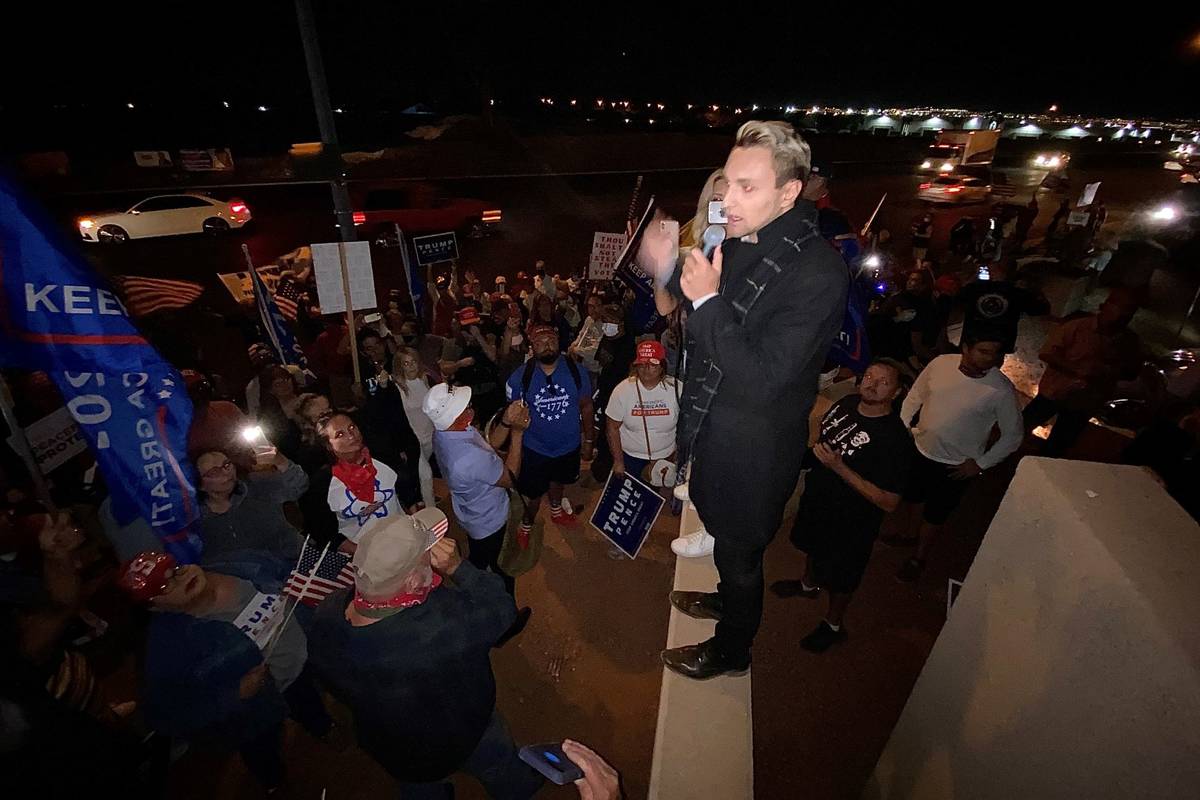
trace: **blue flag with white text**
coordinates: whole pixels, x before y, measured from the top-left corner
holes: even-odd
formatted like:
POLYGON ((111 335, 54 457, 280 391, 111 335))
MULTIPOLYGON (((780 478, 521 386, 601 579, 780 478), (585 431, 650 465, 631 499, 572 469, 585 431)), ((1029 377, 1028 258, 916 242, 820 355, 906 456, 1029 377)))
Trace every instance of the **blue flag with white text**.
POLYGON ((198 516, 193 470, 185 452, 193 408, 180 375, 140 334, 118 297, 59 234, 56 225, 4 175, 0 179, 0 366, 46 371, 57 385, 73 418, 91 447, 110 490, 114 515, 121 525, 141 515, 181 564, 199 561, 202 541, 188 529, 198 516))

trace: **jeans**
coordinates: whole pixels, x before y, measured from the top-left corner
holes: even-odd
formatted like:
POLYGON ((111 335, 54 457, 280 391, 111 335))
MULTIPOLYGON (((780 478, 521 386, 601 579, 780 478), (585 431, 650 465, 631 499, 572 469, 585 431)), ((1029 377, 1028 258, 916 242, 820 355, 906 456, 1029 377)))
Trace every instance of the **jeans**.
POLYGON ((430 462, 433 452, 432 439, 427 443, 421 441, 421 452, 418 469, 422 500, 427 508, 433 508, 437 505, 433 490, 433 474, 430 462))
MULTIPOLYGON (((460 769, 480 781, 490 797, 496 800, 528 800, 539 790, 543 782, 542 776, 519 759, 517 747, 503 719, 497 711, 493 711, 492 717, 479 743, 460 769)), ((455 792, 449 780, 423 783, 400 783, 400 800, 452 800, 455 792)))
POLYGON ((722 619, 717 623, 715 638, 716 650, 735 663, 749 662, 751 644, 761 624, 764 587, 763 554, 770 539, 759 545, 734 537, 717 535, 713 555, 720 579, 717 590, 722 603, 722 619))
POLYGON ((515 579, 500 568, 498 561, 503 545, 507 525, 483 539, 469 539, 469 546, 468 561, 481 571, 489 569, 503 579, 506 590, 511 596, 515 597, 515 579))
POLYGON ((1023 412, 1025 430, 1032 430, 1056 416, 1056 421, 1042 450, 1042 455, 1049 457, 1058 457, 1064 454, 1075 442, 1079 436, 1086 428, 1092 415, 1089 411, 1065 408, 1060 402, 1039 394, 1026 407, 1023 412))

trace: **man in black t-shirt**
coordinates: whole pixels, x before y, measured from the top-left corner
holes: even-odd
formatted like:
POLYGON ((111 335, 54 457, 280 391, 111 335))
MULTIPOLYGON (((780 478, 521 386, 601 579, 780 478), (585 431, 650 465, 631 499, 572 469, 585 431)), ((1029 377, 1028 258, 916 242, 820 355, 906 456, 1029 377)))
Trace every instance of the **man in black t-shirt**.
POLYGON ((828 593, 829 610, 824 620, 801 643, 802 648, 818 654, 846 638, 843 622, 845 611, 864 574, 884 513, 895 509, 900 501, 913 447, 911 435, 892 406, 901 389, 899 370, 888 362, 874 362, 864 374, 857 394, 839 400, 822 418, 819 442, 806 454, 805 467, 811 466, 791 536, 792 542, 808 555, 803 579, 774 582, 771 590, 780 597, 802 596, 815 599, 823 587, 828 593))
POLYGON ((997 277, 998 266, 992 269, 992 280, 977 280, 965 286, 956 298, 964 307, 963 337, 969 336, 974 329, 981 326, 1003 334, 1003 354, 1014 352, 1021 315, 1040 316, 1049 313, 1050 306, 1043 294, 1018 282, 1010 282, 997 277))

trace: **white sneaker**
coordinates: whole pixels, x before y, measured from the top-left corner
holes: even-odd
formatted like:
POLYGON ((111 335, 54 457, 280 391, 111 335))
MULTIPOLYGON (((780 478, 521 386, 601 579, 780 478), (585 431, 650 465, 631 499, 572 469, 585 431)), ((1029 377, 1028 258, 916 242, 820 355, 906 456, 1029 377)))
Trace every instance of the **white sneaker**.
POLYGON ((685 501, 689 499, 688 488, 688 483, 686 482, 674 487, 673 493, 675 498, 681 501, 685 501))
POLYGON ((693 533, 679 537, 671 542, 671 548, 678 556, 688 558, 698 558, 712 554, 715 544, 715 539, 703 528, 693 533))
POLYGON ((563 499, 562 497, 561 507, 565 513, 569 514, 573 514, 574 512, 573 508, 570 503, 569 499, 564 495, 563 499))

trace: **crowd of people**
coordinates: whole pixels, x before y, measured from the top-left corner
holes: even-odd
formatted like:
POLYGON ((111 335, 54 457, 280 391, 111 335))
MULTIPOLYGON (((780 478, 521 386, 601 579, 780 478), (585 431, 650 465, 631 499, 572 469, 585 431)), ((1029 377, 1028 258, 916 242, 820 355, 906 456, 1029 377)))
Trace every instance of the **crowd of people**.
MULTIPOLYGON (((6 591, 12 600, 4 640, 13 657, 4 709, 24 719, 6 752, 33 752, 70 721, 72 752, 94 748, 102 776, 132 770, 153 784, 173 741, 213 741, 235 750, 266 791, 286 785, 280 726, 289 716, 326 747, 343 748, 347 739, 327 710, 323 691, 350 709, 357 743, 397 780, 403 797, 443 797, 456 770, 474 774, 494 797, 530 797, 542 778, 522 761, 497 704, 489 653, 522 633, 534 610, 516 603, 518 576, 533 566, 547 520, 566 532, 582 530, 570 493, 586 467, 597 480, 624 474, 695 503, 705 528, 671 543, 681 558, 713 555, 723 580, 717 593, 674 592, 670 602, 686 615, 719 620, 714 640, 662 654, 667 667, 693 679, 746 669, 762 612, 764 552, 780 526, 783 503, 805 477, 790 540, 807 555, 802 575, 771 586, 780 597, 828 597, 827 614, 799 644, 817 654, 847 640, 846 614, 887 514, 898 520, 889 544, 915 548, 896 578, 918 582, 942 530, 977 478, 1025 448, 1065 456, 1097 411, 1141 365, 1140 342, 1128 325, 1139 305, 1136 292, 1115 289, 1097 312, 1058 325, 1040 350, 1047 367, 1036 398, 1024 408, 1001 366, 1016 345, 1020 316, 1047 314, 1046 299, 1014 265, 1030 227, 1018 218, 1002 244, 978 242, 958 225, 939 267, 928 214, 913 224, 911 262, 891 253, 891 235, 875 226, 861 243, 834 204, 828 180, 817 182, 807 146, 786 125, 755 123, 701 190, 696 218, 683 226, 655 219, 637 257, 654 282, 655 325, 635 323, 637 295, 624 283, 555 276, 542 261, 487 290, 470 269, 430 278, 427 317, 405 314, 393 297, 385 313, 356 317, 354 329, 331 315, 306 343, 307 365, 280 364, 271 348, 255 341, 245 354, 255 373, 235 403, 220 376, 185 363, 182 375, 194 409, 188 449, 198 476, 200 564, 176 564, 144 519, 119 525, 104 502, 92 517, 121 566, 118 584, 150 621, 141 628, 139 718, 157 737, 144 738, 103 694, 72 646, 88 577, 102 574, 103 553, 83 547, 79 515, 58 514, 13 489, 2 517, 6 591), (866 259, 886 254, 895 291, 871 301, 864 329, 874 359, 856 369, 827 355, 856 287, 877 285, 866 259), (350 577, 312 606, 288 600, 285 589, 314 547, 339 559, 350 577), (698 250, 713 201, 725 206, 729 240, 710 257, 698 250), (818 387, 848 380, 856 384, 825 412, 810 442, 807 418, 818 387), (442 507, 466 536, 466 560, 444 529, 442 507), (1056 418, 1044 445, 1025 434, 1056 418)), ((1181 463, 1197 446, 1194 408, 1134 449, 1177 493, 1192 474, 1181 463)), ((613 799, 621 794, 616 772, 587 747, 568 741, 562 749, 581 769, 580 796, 613 799)))

